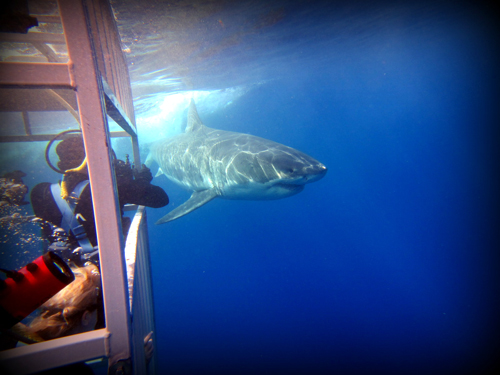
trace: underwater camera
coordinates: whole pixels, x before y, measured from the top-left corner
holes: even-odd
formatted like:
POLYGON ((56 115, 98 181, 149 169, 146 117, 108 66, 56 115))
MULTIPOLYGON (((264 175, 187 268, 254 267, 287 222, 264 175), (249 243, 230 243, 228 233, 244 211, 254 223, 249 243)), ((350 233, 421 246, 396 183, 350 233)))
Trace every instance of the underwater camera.
POLYGON ((8 329, 23 319, 30 314, 54 295, 74 280, 75 277, 69 266, 57 255, 53 252, 49 251, 24 267, 18 271, 10 271, 2 270, 8 277, 4 280, 0 280, 0 325, 1 329, 8 329))

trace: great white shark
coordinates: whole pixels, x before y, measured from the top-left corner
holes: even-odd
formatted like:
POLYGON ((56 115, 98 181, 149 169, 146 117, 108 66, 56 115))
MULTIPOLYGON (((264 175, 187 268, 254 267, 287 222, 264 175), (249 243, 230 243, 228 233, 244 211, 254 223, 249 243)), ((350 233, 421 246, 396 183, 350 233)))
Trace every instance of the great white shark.
POLYGON ((184 133, 152 143, 146 164, 150 166, 152 158, 160 166, 156 176, 163 174, 172 181, 184 188, 193 191, 192 196, 187 201, 158 220, 155 224, 162 224, 182 217, 217 197, 226 199, 247 200, 268 200, 285 198, 296 194, 304 189, 304 185, 318 180, 325 176, 327 169, 322 163, 307 155, 290 147, 265 139, 247 134, 214 129, 204 125, 199 117, 194 101, 191 100, 188 111, 187 125, 184 133))

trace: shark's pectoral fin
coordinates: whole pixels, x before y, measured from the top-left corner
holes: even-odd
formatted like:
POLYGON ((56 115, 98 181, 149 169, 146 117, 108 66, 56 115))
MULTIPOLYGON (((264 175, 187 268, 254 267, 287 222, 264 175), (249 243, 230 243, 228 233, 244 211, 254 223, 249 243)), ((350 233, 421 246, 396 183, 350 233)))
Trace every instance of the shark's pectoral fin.
POLYGON ((218 196, 214 189, 208 189, 210 190, 196 191, 192 194, 189 200, 184 203, 170 212, 166 215, 157 221, 155 224, 162 224, 176 219, 185 215, 207 203, 218 196))

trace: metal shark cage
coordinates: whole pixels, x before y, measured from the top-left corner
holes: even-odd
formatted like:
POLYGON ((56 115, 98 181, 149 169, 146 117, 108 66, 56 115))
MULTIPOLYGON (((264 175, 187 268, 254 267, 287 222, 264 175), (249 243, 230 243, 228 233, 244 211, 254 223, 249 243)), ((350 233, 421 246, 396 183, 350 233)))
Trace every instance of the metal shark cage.
POLYGON ((49 14, 29 14, 42 24, 59 26, 60 32, 0 33, 0 42, 9 44, 21 43, 35 50, 34 54, 14 54, 0 62, 0 111, 21 114, 25 134, 5 135, 0 137, 0 142, 38 142, 50 140, 57 132, 55 127, 34 132, 29 116, 42 111, 68 111, 78 118, 83 135, 91 187, 100 257, 105 314, 105 328, 7 350, 0 352, 0 373, 27 374, 79 362, 100 359, 102 363, 107 363, 108 373, 154 374, 155 370, 155 356, 147 366, 144 351, 144 337, 154 329, 153 303, 146 217, 144 206, 137 207, 126 241, 123 239, 117 193, 110 147, 112 137, 127 137, 131 139, 135 165, 140 166, 139 151, 129 77, 114 16, 109 2, 104 0, 58 0, 56 11, 49 14), (108 116, 123 129, 115 132, 109 131, 108 116))

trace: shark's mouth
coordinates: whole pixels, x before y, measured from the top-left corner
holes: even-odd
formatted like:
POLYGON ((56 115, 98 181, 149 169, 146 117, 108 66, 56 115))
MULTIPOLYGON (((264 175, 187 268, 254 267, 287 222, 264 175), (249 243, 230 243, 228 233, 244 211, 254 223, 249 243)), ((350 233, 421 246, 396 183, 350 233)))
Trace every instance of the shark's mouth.
POLYGON ((304 189, 304 185, 300 184, 295 184, 277 183, 279 184, 275 184, 274 187, 285 190, 289 191, 291 193, 297 193, 303 190, 304 189))

